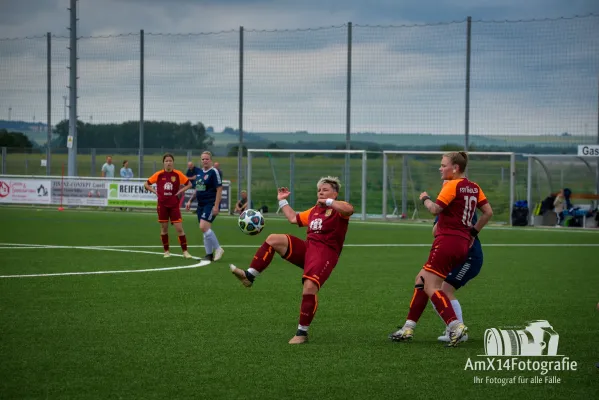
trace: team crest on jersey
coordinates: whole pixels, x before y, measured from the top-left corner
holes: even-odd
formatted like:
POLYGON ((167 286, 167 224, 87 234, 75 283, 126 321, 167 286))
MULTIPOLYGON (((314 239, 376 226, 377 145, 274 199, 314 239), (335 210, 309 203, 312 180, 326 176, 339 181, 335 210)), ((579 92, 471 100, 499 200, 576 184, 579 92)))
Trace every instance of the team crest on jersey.
POLYGON ((176 177, 174 176, 173 177, 172 175, 171 180, 173 183, 176 181, 176 177))
POLYGON ((208 175, 206 174, 205 174, 203 179, 206 180, 208 179, 208 175))
POLYGON ((332 209, 327 209, 325 213, 325 217, 327 217, 331 215, 332 213, 332 209))

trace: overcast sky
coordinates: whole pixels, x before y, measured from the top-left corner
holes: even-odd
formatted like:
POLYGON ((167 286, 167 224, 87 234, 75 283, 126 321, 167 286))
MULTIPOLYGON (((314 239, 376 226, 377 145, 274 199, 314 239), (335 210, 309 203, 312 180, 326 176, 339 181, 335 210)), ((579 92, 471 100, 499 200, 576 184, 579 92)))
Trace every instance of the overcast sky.
MULTIPOLYGON (((307 0, 303 1, 271 0, 82 0, 78 2, 79 64, 79 118, 88 122, 116 122, 139 119, 139 29, 145 29, 145 118, 200 121, 219 129, 238 126, 239 25, 245 28, 244 130, 252 131, 297 131, 340 133, 345 131, 347 48, 347 22, 353 22, 352 73, 352 132, 460 133, 464 131, 466 16, 474 17, 472 33, 471 133, 492 134, 594 134, 597 124, 597 99, 599 71, 599 17, 532 22, 493 23, 489 21, 513 21, 599 14, 599 0, 369 0, 307 0), (435 24, 415 27, 374 27, 374 25, 435 24), (164 35, 231 31, 212 35, 170 36, 164 35)), ((10 107, 13 119, 45 121, 46 39, 1 40, 53 34, 52 48, 52 122, 63 119, 63 96, 67 94, 68 0, 0 0, 0 119, 6 119, 10 107)))

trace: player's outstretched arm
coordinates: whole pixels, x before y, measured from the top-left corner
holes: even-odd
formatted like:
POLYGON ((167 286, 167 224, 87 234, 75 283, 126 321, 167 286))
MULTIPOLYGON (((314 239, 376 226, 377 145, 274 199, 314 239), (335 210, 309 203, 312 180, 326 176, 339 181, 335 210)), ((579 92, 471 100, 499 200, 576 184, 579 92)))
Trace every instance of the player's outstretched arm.
POLYGON ((354 207, 349 203, 332 199, 318 199, 318 203, 324 205, 329 206, 342 215, 346 217, 351 216, 354 212, 354 207))
POLYGON ((297 224, 297 215, 295 211, 291 207, 288 203, 287 199, 290 194, 289 189, 285 187, 280 187, 278 191, 277 199, 279 200, 279 207, 290 223, 297 224))

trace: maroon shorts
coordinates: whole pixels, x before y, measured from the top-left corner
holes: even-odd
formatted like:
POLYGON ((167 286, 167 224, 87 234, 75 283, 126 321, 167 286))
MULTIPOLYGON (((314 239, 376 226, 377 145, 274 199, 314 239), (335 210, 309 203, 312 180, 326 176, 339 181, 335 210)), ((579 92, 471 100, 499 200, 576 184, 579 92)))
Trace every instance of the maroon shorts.
POLYGON ((338 261, 339 256, 336 251, 323 244, 319 243, 305 241, 291 235, 286 235, 288 240, 288 251, 284 258, 288 261, 304 270, 303 279, 307 279, 311 280, 317 284, 319 288, 324 284, 331 274, 338 261))
POLYGON ((170 221, 174 223, 178 222, 182 222, 182 217, 180 209, 177 205, 173 207, 169 207, 159 204, 157 205, 158 221, 162 223, 170 221))
POLYGON ((462 264, 466 260, 469 249, 469 240, 465 238, 457 236, 437 236, 434 241, 427 261, 423 268, 427 271, 431 272, 445 279, 449 273, 453 268, 462 264))

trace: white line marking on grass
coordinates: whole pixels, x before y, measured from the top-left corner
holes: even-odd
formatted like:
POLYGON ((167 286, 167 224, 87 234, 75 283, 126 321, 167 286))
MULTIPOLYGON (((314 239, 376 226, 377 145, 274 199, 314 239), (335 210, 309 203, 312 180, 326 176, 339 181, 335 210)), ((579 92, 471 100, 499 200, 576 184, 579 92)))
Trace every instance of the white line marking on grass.
MULTIPOLYGON (((39 277, 59 276, 78 275, 116 274, 123 273, 153 272, 197 268, 211 264, 211 261, 203 260, 198 263, 192 265, 146 269, 130 270, 97 271, 79 272, 52 273, 44 274, 34 274, 12 275, 0 275, 0 278, 16 278, 39 277)), ((0 249, 70 249, 93 250, 135 253, 158 255, 163 256, 164 253, 158 252, 153 252, 138 250, 117 249, 106 247, 74 246, 33 245, 30 244, 26 245, 17 244, 6 246, 8 244, 0 244, 6 247, 0 247, 0 249)), ((171 254, 171 256, 178 257, 183 257, 183 255, 177 254, 171 254)), ((193 258, 197 261, 199 258, 193 258)))

